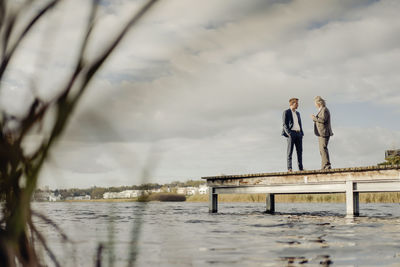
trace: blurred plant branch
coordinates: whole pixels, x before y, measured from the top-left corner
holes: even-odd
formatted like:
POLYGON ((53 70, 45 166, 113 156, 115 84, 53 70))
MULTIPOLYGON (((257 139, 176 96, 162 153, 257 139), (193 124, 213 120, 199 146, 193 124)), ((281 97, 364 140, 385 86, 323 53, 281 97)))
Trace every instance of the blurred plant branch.
MULTIPOLYGON (((98 57, 92 59, 86 58, 88 45, 92 38, 93 29, 96 25, 95 20, 101 0, 92 0, 92 4, 74 68, 71 75, 67 80, 66 84, 60 86, 59 94, 50 101, 44 101, 36 96, 30 105, 27 114, 23 117, 18 119, 4 111, 0 120, 0 198, 4 202, 0 227, 0 262, 5 266, 41 266, 34 240, 40 242, 56 266, 61 266, 42 236, 32 222, 32 212, 30 202, 38 181, 39 173, 48 155, 49 150, 63 132, 76 106, 93 78, 119 44, 128 31, 153 7, 157 0, 148 0, 117 32, 116 37, 110 39, 110 43, 100 52, 98 57), (45 116, 54 110, 54 123, 50 128, 50 133, 43 140, 34 153, 28 155, 24 153, 23 142, 30 133, 40 133, 45 116), (18 120, 17 126, 11 129, 7 127, 10 122, 18 120)), ((63 0, 52 0, 43 4, 43 1, 31 0, 24 1, 15 7, 11 1, 0 0, 0 38, 1 46, 0 81, 4 80, 6 72, 25 39, 28 35, 47 14, 63 0), (19 33, 16 26, 21 22, 27 11, 35 11, 19 33), (36 12, 34 5, 43 5, 36 12)), ((67 240, 66 236, 54 223, 43 216, 35 214, 40 218, 52 225, 60 232, 62 237, 67 240)))

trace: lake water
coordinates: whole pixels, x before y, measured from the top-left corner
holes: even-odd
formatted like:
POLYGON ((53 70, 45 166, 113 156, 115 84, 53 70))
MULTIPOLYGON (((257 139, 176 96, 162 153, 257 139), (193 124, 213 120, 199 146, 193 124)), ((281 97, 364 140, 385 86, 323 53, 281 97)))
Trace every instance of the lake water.
MULTIPOLYGON (((132 202, 110 203, 65 203, 61 203, 33 203, 34 210, 47 216, 59 225, 71 240, 68 242, 63 241, 53 227, 39 219, 35 219, 38 227, 47 238, 49 247, 54 251, 62 266, 95 266, 96 255, 99 244, 103 244, 102 261, 103 265, 126 266, 131 254, 136 256, 136 266, 400 266, 400 204, 360 204, 361 217, 352 220, 345 218, 345 204, 303 204, 276 203, 276 215, 263 214, 265 207, 264 203, 219 203, 219 214, 208 214, 208 203, 138 203, 132 202), (137 240, 137 251, 132 244, 132 240, 137 240)), ((50 259, 45 260, 52 266, 50 259)))

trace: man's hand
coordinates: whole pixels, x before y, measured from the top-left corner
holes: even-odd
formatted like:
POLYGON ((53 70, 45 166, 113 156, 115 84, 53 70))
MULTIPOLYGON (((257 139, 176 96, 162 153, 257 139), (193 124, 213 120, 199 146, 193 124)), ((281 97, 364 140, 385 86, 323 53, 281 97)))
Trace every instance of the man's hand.
POLYGON ((317 119, 315 115, 312 114, 311 117, 313 121, 317 119))

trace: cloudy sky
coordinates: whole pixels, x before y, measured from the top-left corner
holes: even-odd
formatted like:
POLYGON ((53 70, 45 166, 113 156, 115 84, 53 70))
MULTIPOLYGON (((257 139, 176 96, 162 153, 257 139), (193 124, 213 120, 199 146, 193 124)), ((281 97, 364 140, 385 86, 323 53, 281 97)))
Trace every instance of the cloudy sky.
MULTIPOLYGON (((259 0, 205 0, 201 1, 169 0, 160 2, 127 36, 97 76, 74 115, 64 136, 54 149, 42 173, 40 184, 56 188, 133 185, 142 183, 143 174, 148 182, 166 183, 177 180, 183 181, 213 175, 286 171, 286 139, 281 136, 282 112, 288 108, 288 98, 297 97, 305 131, 303 160, 305 169, 318 169, 320 165, 318 141, 314 135, 311 114, 316 113, 312 98, 319 95, 326 99, 332 116, 333 135, 329 147, 333 167, 369 166, 384 161, 385 149, 400 148, 400 23, 398 17, 400 2, 396 0, 367 1, 363 0, 336 1, 332 0, 275 1, 259 0)), ((13 114, 22 114, 24 105, 31 99, 29 85, 33 76, 38 89, 36 93, 45 99, 52 95, 55 89, 70 74, 89 7, 78 1, 68 1, 52 12, 27 39, 1 85, 0 102, 2 108, 13 114)), ((90 48, 90 55, 95 55, 123 24, 144 2, 132 0, 102 1, 102 9, 90 48)))

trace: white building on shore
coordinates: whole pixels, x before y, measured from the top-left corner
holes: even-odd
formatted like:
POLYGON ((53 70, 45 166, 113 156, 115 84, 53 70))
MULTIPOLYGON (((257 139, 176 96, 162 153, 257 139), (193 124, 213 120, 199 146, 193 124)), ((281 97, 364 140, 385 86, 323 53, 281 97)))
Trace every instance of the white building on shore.
POLYGON ((126 191, 118 192, 105 192, 103 195, 103 199, 116 199, 133 198, 138 197, 144 194, 144 191, 142 190, 124 190, 126 191))
POLYGON ((62 200, 61 199, 61 195, 57 195, 57 196, 53 193, 52 193, 48 195, 48 201, 53 202, 62 200))
POLYGON ((209 187, 206 185, 200 185, 198 192, 198 193, 202 195, 203 194, 208 194, 209 190, 209 187))
POLYGON ((194 187, 187 187, 186 190, 186 195, 190 196, 191 195, 196 195, 198 193, 198 189, 200 188, 194 187))
POLYGON ((177 194, 181 194, 189 196, 193 195, 202 194, 207 194, 209 190, 207 185, 200 185, 200 187, 178 187, 176 190, 177 194))
POLYGON ((83 196, 70 196, 65 198, 65 200, 91 200, 91 196, 89 195, 85 195, 83 196))

